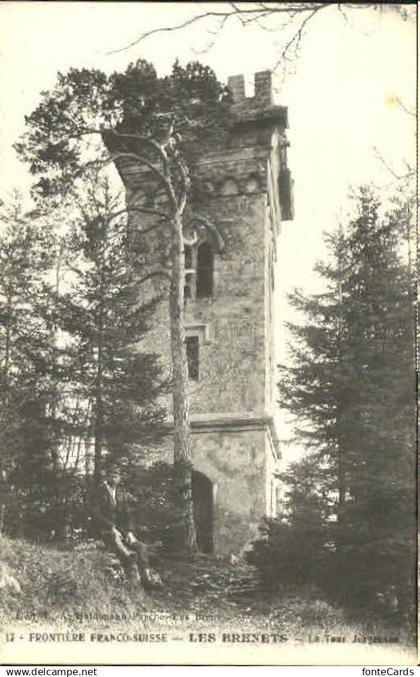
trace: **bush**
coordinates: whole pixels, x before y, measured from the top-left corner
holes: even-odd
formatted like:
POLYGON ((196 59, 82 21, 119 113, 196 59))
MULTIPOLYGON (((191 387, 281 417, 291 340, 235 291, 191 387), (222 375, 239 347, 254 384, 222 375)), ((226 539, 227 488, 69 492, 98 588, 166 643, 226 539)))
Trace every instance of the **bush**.
POLYGON ((280 517, 275 519, 265 519, 260 528, 260 538, 254 541, 251 549, 247 554, 247 561, 258 569, 260 575, 262 587, 275 590, 285 585, 319 585, 331 573, 333 565, 333 558, 332 554, 325 545, 321 528, 309 528, 302 524, 298 529, 280 517))
POLYGON ((59 475, 54 474, 51 469, 46 468, 30 475, 16 472, 10 477, 10 484, 5 492, 5 533, 12 537, 23 537, 38 542, 47 542, 51 540, 73 540, 76 534, 89 535, 89 505, 87 501, 87 487, 86 478, 72 469, 61 471, 59 475))
POLYGON ((174 551, 179 549, 182 542, 182 517, 178 502, 177 480, 175 466, 162 462, 158 462, 147 468, 138 466, 127 480, 127 488, 134 497, 136 521, 145 541, 161 541, 165 551, 174 551))

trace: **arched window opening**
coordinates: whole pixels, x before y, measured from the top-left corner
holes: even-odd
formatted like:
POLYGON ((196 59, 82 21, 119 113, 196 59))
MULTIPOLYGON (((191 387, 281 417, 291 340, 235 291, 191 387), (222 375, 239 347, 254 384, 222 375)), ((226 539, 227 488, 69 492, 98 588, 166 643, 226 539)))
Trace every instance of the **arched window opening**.
POLYGON ((211 246, 206 242, 199 245, 197 253, 197 267, 196 290, 196 294, 198 298, 209 297, 213 295, 213 280, 214 258, 213 252, 211 246))

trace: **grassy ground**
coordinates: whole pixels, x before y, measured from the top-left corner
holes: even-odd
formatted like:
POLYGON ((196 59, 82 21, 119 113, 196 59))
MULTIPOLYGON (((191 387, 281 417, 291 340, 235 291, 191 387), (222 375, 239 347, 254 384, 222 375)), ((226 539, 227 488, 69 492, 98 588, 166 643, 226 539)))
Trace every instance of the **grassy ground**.
POLYGON ((380 617, 373 612, 360 618, 347 616, 342 609, 336 608, 324 600, 316 590, 284 590, 277 595, 260 592, 257 588, 255 570, 241 562, 232 563, 197 555, 193 558, 162 557, 155 563, 165 584, 163 590, 145 594, 141 590, 132 588, 112 565, 111 557, 96 543, 81 544, 70 550, 36 545, 25 541, 0 537, 0 560, 21 585, 21 593, 8 586, 0 588, 0 625, 4 628, 18 622, 32 626, 37 622, 62 628, 64 620, 68 628, 128 629, 135 622, 151 632, 167 627, 206 632, 216 627, 221 632, 266 632, 280 632, 290 637, 307 640, 309 636, 398 636, 401 645, 412 645, 412 632, 397 619, 392 617, 380 617))

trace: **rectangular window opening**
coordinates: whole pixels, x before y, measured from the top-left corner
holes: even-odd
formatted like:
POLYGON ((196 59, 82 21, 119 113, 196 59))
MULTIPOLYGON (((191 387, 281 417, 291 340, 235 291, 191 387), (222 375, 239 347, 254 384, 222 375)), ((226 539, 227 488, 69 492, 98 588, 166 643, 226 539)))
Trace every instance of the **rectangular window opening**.
POLYGON ((197 382, 199 378, 199 336, 187 336, 186 339, 186 351, 188 374, 188 378, 197 382))

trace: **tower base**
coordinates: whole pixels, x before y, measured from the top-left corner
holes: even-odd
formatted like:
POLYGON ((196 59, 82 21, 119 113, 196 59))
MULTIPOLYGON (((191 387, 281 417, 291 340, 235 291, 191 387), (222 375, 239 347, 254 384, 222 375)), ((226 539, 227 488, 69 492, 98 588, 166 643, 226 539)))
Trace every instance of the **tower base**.
MULTIPOLYGON (((191 422, 192 459, 193 463, 193 493, 198 542, 201 550, 218 554, 242 554, 258 534, 258 528, 264 516, 274 516, 276 500, 274 472, 278 462, 277 442, 271 417, 253 417, 211 414, 193 416, 191 422)), ((169 430, 163 458, 170 464, 173 459, 172 440, 169 430)))

